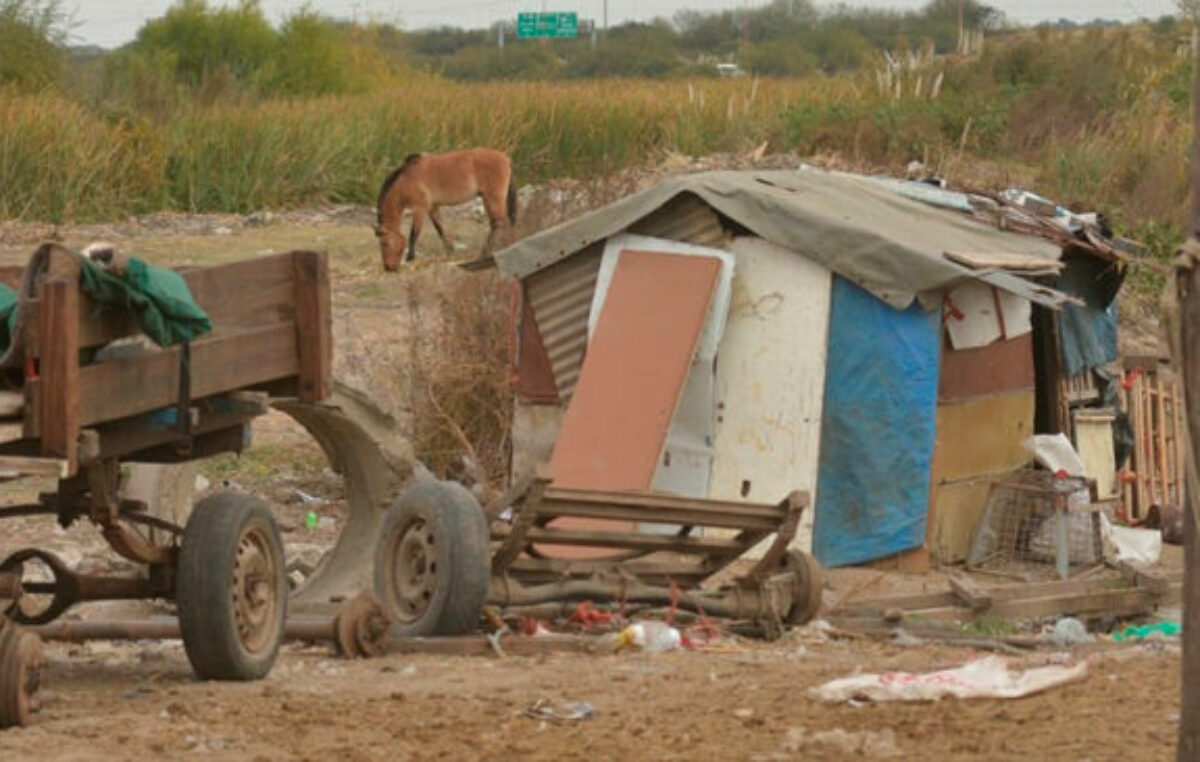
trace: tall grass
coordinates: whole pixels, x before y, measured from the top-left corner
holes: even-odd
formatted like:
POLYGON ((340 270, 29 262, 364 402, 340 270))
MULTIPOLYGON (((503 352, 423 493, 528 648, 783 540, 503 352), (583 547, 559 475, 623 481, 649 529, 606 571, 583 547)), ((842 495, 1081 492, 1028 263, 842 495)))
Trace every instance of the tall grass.
POLYGON ((512 152, 521 182, 564 176, 589 176, 648 161, 669 150, 693 154, 740 150, 780 132, 785 107, 797 100, 851 92, 848 83, 827 80, 681 83, 628 81, 550 84, 517 83, 459 84, 428 75, 415 75, 404 84, 368 94, 183 107, 164 118, 102 116, 60 95, 0 96, 0 178, 4 178, 0 216, 60 221, 108 217, 157 209, 197 211, 240 211, 332 201, 371 202, 384 174, 408 153, 487 145, 512 152))
POLYGON ((901 87, 883 87, 871 71, 854 76, 690 81, 610 80, 552 83, 458 83, 425 73, 382 74, 375 90, 364 94, 265 100, 242 98, 203 105, 192 101, 165 111, 110 112, 49 92, 36 96, 0 93, 0 217, 60 221, 106 218, 154 210, 242 212, 331 201, 371 203, 382 176, 408 153, 488 144, 512 153, 521 183, 557 177, 589 178, 654 160, 669 151, 690 155, 746 151, 768 140, 772 150, 806 155, 835 153, 852 166, 899 170, 916 158, 967 184, 1031 183, 1061 200, 1103 209, 1130 229, 1145 223, 1174 226, 1185 218, 1190 63, 1167 41, 1137 28, 1110 32, 1028 35, 988 47, 986 55, 971 60, 928 58, 901 87))

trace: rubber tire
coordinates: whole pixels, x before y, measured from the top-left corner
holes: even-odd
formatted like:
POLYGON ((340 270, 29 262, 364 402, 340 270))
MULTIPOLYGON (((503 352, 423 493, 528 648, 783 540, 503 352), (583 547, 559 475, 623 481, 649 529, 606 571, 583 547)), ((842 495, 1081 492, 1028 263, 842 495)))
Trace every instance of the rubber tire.
POLYGON ((37 692, 43 660, 42 643, 36 635, 22 629, 13 622, 4 620, 0 613, 0 729, 29 725, 31 712, 36 711, 37 692))
POLYGON ((789 625, 796 626, 805 624, 813 619, 820 610, 823 595, 824 581, 824 570, 812 555, 791 548, 784 558, 783 567, 795 574, 797 590, 806 590, 809 594, 794 603, 786 619, 789 625))
POLYGON ((488 521, 479 503, 462 485, 452 482, 421 481, 406 488, 388 511, 376 548, 375 561, 375 592, 393 623, 392 634, 397 637, 422 637, 436 635, 462 635, 473 631, 478 627, 487 596, 490 578, 489 537, 488 521), (413 518, 424 520, 432 529, 434 536, 443 540, 434 543, 439 583, 424 611, 415 619, 403 622, 391 592, 390 578, 394 568, 390 556, 400 533, 413 518))
POLYGON ((285 557, 278 528, 267 504, 257 497, 238 492, 218 492, 197 502, 185 528, 177 569, 176 597, 181 633, 187 656, 197 676, 202 679, 244 681, 260 679, 269 673, 277 657, 285 626, 288 589, 284 566, 285 557), (256 524, 265 530, 275 556, 275 579, 278 613, 268 647, 256 654, 247 650, 238 636, 232 593, 234 558, 240 537, 245 529, 256 524))

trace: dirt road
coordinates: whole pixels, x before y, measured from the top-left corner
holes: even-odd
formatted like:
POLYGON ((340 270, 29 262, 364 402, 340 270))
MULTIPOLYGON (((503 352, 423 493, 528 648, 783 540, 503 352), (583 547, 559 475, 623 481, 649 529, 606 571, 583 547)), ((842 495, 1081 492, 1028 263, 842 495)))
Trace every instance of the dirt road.
POLYGON ((196 683, 178 644, 159 644, 52 648, 44 708, 33 727, 0 732, 0 759, 428 760, 541 759, 730 759, 1111 760, 1163 760, 1171 757, 1178 713, 1178 655, 1160 650, 1131 649, 1097 660, 1087 680, 1039 696, 1013 701, 981 700, 908 705, 823 706, 805 696, 806 688, 857 670, 926 669, 956 665, 978 655, 966 650, 925 647, 903 649, 866 643, 797 637, 777 646, 737 645, 722 653, 564 655, 535 658, 393 656, 371 661, 341 662, 318 649, 290 647, 270 677, 256 684, 196 683), (519 713, 541 698, 591 703, 595 718, 568 725, 547 725, 519 713))

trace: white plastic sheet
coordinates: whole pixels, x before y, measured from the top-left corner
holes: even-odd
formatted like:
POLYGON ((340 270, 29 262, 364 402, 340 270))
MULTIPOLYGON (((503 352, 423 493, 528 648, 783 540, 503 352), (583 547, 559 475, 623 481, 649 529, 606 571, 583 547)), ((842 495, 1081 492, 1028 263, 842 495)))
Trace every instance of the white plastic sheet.
POLYGON ((1068 476, 1075 477, 1085 477, 1085 468, 1082 460, 1076 452, 1070 440, 1062 433, 1050 435, 1034 435, 1023 442, 1023 446, 1035 459, 1041 465, 1053 473, 1065 471, 1068 476))
POLYGON ((1107 552, 1114 556, 1116 561, 1148 565, 1158 563, 1162 550, 1162 535, 1159 529, 1143 529, 1113 525, 1107 518, 1102 517, 1102 532, 1107 552))
POLYGON ((836 680, 811 689, 809 695, 823 702, 842 702, 851 700, 892 701, 932 701, 944 698, 1020 698, 1083 679, 1088 672, 1087 661, 1082 661, 1070 666, 1053 665, 1021 670, 1011 670, 1006 659, 996 656, 988 656, 956 668, 927 673, 895 672, 857 675, 836 680))

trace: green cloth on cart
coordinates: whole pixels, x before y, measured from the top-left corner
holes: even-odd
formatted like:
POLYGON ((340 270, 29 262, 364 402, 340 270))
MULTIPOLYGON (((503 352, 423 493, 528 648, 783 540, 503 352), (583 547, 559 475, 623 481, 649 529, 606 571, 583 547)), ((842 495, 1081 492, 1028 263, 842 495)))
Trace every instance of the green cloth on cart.
POLYGON ((175 271, 150 265, 139 259, 129 258, 123 275, 104 268, 88 259, 81 258, 81 283, 83 290, 95 300, 101 310, 114 308, 135 313, 143 333, 160 346, 171 346, 190 341, 212 330, 212 321, 194 300, 185 280, 175 271))
MULTIPOLYGON (((135 313, 142 332, 161 347, 172 346, 187 342, 212 330, 212 321, 193 298, 186 282, 179 274, 171 270, 150 265, 136 258, 129 259, 123 274, 108 270, 86 258, 79 257, 81 287, 96 303, 97 312, 112 309, 135 313)), ((0 282, 0 354, 5 353, 12 342, 17 322, 19 303, 18 292, 0 282)))

